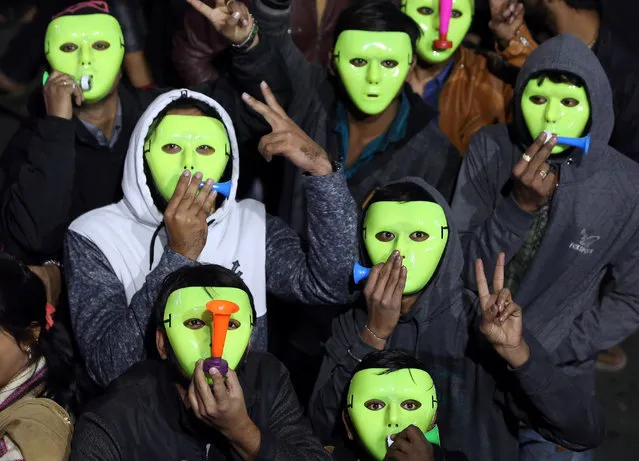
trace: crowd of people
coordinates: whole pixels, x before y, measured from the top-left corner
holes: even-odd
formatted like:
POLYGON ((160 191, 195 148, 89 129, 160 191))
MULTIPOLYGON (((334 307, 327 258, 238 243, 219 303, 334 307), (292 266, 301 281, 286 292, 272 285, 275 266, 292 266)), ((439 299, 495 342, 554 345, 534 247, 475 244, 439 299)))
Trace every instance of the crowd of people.
POLYGON ((588 461, 606 436, 604 416, 595 392, 595 370, 621 371, 628 360, 620 344, 639 329, 639 184, 639 68, 625 43, 601 17, 601 0, 489 0, 488 42, 472 32, 477 20, 475 0, 186 0, 183 26, 172 37, 173 78, 185 84, 170 88, 146 51, 150 38, 139 1, 59 0, 39 3, 0 60, 0 92, 24 93, 31 78, 43 81, 30 95, 29 114, 0 156, 0 461, 242 460, 247 461, 588 461))

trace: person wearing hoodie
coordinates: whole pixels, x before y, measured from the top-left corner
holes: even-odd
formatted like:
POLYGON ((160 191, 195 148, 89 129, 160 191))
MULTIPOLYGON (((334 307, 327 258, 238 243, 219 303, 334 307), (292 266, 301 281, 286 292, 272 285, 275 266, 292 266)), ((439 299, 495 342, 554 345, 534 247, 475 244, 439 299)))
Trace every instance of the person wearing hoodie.
POLYGON ((498 259, 493 279, 494 294, 490 294, 481 261, 476 262, 476 283, 479 289, 479 297, 464 288, 461 276, 464 262, 462 249, 448 204, 436 190, 419 178, 408 178, 383 187, 374 193, 364 211, 361 229, 363 260, 376 266, 371 270, 364 292, 365 306, 356 306, 333 322, 333 335, 327 343, 324 359, 309 408, 310 421, 324 443, 331 441, 343 403, 343 396, 355 369, 367 354, 376 350, 402 350, 424 362, 437 390, 438 410, 437 422, 442 436, 442 448, 472 461, 517 460, 518 456, 517 430, 521 419, 562 446, 580 450, 597 446, 604 438, 603 414, 592 393, 576 386, 571 377, 554 364, 544 349, 522 324, 521 309, 503 286, 503 256, 498 259))
POLYGON ((608 145, 615 122, 610 84, 595 54, 575 36, 562 35, 545 42, 531 54, 522 69, 516 85, 514 124, 488 127, 475 135, 463 163, 452 207, 456 223, 459 227, 465 255, 464 279, 469 287, 473 286, 472 263, 477 257, 493 263, 502 250, 507 255, 506 282, 518 303, 526 306, 525 317, 527 328, 560 363, 571 365, 585 387, 592 388, 594 384, 594 359, 598 352, 621 342, 639 328, 639 272, 636 267, 639 245, 636 235, 639 222, 637 177, 639 165, 608 145), (549 140, 545 131, 573 138, 589 136, 589 146, 573 147, 560 143, 554 134, 549 140))
POLYGON ((72 443, 71 460, 88 461, 193 460, 238 461, 243 460, 282 461, 329 461, 330 457, 313 433, 293 390, 286 368, 272 355, 251 350, 249 343, 254 326, 255 309, 254 300, 249 289, 237 273, 216 265, 202 265, 191 267, 184 267, 173 273, 162 283, 154 309, 154 348, 160 360, 150 359, 135 366, 115 382, 113 386, 80 417, 72 443), (214 350, 221 345, 221 356, 228 366, 226 370, 208 365, 212 351, 211 342, 214 350), (221 310, 231 314, 219 329, 218 317, 211 317, 221 310))
MULTIPOLYGON (((53 259, 58 264, 62 259, 64 234, 69 224, 83 213, 116 202, 122 198, 121 186, 124 161, 130 137, 138 118, 155 97, 165 90, 153 89, 142 91, 121 82, 121 67, 125 52, 124 36, 120 24, 105 1, 89 1, 74 4, 55 16, 49 24, 43 45, 50 68, 50 74, 41 92, 34 95, 31 111, 33 115, 16 132, 1 157, 0 168, 3 181, 0 192, 0 241, 5 251, 29 264, 36 265, 53 259), (82 88, 83 80, 91 79, 91 88, 82 88)), ((238 88, 259 96, 259 82, 267 80, 283 105, 287 100, 286 92, 279 92, 290 84, 281 82, 289 78, 275 50, 254 34, 254 40, 246 46, 232 46, 231 65, 235 88, 226 81, 200 86, 198 91, 212 96, 229 108, 239 100, 238 88)), ((242 44, 254 29, 229 15, 230 11, 249 17, 247 8, 240 2, 235 2, 227 8, 220 0, 215 8, 201 9, 208 19, 231 43, 242 44)), ((258 138, 267 131, 265 125, 258 118, 242 117, 238 114, 237 125, 240 140, 258 138)))
MULTIPOLYGON (((294 44, 288 33, 290 18, 290 0, 256 0, 254 11, 256 18, 267 25, 260 30, 275 41, 291 74, 292 99, 287 110, 292 119, 335 160, 343 165, 350 190, 357 204, 361 205, 375 186, 410 175, 422 177, 450 200, 460 162, 459 153, 436 125, 436 113, 411 91, 406 79, 415 61, 416 45, 420 32, 416 24, 389 0, 357 1, 342 11, 335 28, 329 66, 323 68, 310 64, 294 44)), ((277 214, 299 232, 305 231, 305 206, 301 192, 301 172, 288 163, 284 168, 282 196, 277 214)))
POLYGON ((253 293, 257 314, 254 344, 258 350, 266 350, 266 291, 289 300, 318 304, 345 303, 351 298, 348 287, 350 266, 355 259, 355 206, 347 188, 344 176, 329 160, 327 154, 292 122, 265 86, 263 94, 269 106, 245 95, 245 101, 268 121, 274 131, 260 141, 264 156, 282 155, 307 172, 304 179, 309 208, 309 248, 304 252, 299 236, 279 219, 266 214, 263 204, 249 199, 236 202, 235 197, 239 175, 239 153, 234 127, 230 116, 219 103, 201 94, 187 90, 175 90, 158 97, 143 114, 131 139, 122 186, 125 196, 120 202, 85 214, 71 224, 66 243, 69 300, 72 325, 90 374, 101 385, 107 384, 145 356, 145 339, 153 302, 164 277, 179 268, 200 263, 215 263, 231 269, 242 277, 253 293), (218 201, 213 187, 222 183, 229 188, 218 201))
POLYGON ((426 103, 438 113, 436 120, 440 128, 462 154, 466 151, 472 135, 484 126, 496 123, 505 123, 510 117, 510 101, 512 97, 512 87, 490 72, 487 58, 461 44, 469 30, 475 13, 475 0, 454 0, 450 11, 444 8, 445 0, 402 0, 402 11, 414 20, 423 32, 417 44, 418 61, 410 72, 408 80, 414 92, 422 97, 426 103), (449 31, 442 41, 439 31, 444 23, 449 31))

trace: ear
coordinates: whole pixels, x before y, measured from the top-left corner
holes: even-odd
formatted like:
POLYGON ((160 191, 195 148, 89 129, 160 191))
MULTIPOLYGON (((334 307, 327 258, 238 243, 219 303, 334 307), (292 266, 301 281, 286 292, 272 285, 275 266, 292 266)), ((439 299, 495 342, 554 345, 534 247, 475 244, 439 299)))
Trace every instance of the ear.
POLYGON ((413 72, 417 63, 417 60, 415 55, 413 55, 412 58, 410 65, 409 75, 413 72))
POLYGON ((354 430, 351 419, 346 410, 345 408, 342 412, 342 419, 346 430, 347 436, 349 440, 354 441, 354 430))
POLYGON ((426 432, 428 432, 432 430, 435 427, 437 419, 437 412, 436 412, 432 419, 431 423, 426 432))
POLYGON ((156 332, 156 347, 159 354, 163 361, 167 359, 166 347, 165 346, 166 336, 165 331, 161 329, 157 329, 156 332))

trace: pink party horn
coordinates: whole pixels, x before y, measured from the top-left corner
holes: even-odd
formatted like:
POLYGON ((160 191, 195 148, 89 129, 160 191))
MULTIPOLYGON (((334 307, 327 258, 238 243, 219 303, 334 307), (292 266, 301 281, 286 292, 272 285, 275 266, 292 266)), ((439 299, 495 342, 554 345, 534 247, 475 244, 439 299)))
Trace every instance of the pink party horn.
POLYGON ((453 46, 452 42, 448 40, 448 34, 451 16, 452 14, 452 6, 453 0, 440 0, 440 18, 439 39, 434 41, 433 44, 434 49, 439 50, 444 50, 451 49, 453 46))

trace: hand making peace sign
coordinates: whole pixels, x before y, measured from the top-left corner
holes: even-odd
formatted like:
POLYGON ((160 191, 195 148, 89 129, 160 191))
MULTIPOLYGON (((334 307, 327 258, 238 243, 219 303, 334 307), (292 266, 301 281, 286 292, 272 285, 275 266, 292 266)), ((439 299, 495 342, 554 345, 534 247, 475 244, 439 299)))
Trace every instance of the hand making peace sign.
POLYGON ((284 110, 279 104, 267 84, 262 81, 261 88, 266 104, 257 100, 246 93, 242 95, 244 102, 257 112, 262 115, 272 128, 272 133, 264 136, 260 141, 258 149, 268 162, 275 155, 281 155, 287 158, 299 168, 314 176, 325 176, 333 173, 333 167, 325 150, 316 143, 298 126, 288 116, 284 110))
POLYGON ((213 8, 200 0, 185 0, 192 6, 209 20, 216 30, 231 42, 235 44, 242 44, 249 36, 253 27, 254 20, 247 7, 243 2, 236 0, 215 0, 213 8))

